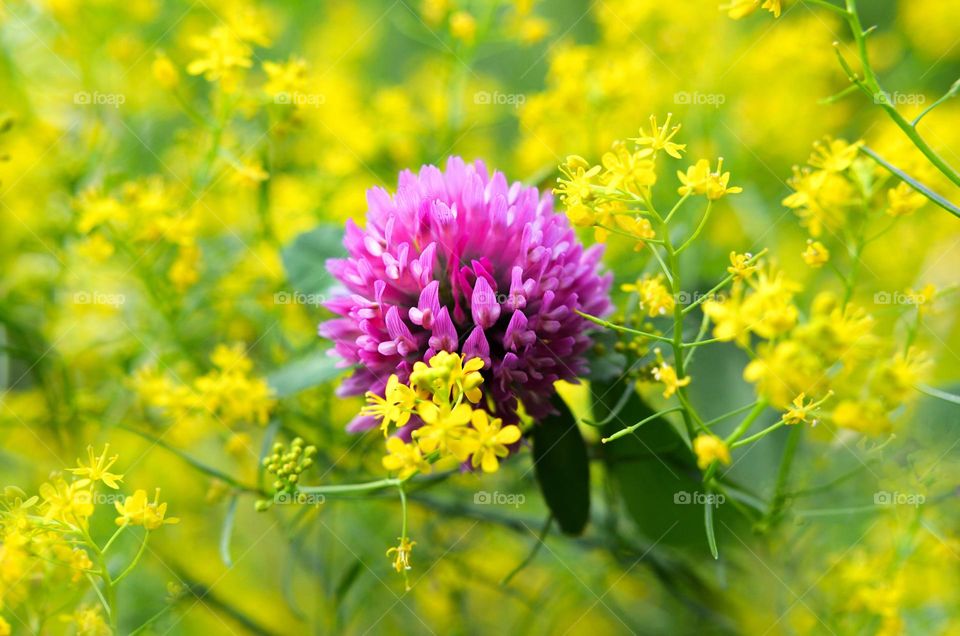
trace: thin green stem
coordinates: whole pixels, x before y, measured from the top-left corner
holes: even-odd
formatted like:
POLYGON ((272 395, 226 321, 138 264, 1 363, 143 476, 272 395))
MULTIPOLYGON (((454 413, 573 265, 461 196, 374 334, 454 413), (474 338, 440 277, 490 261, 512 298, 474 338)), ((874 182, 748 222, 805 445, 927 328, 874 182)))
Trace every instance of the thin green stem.
POLYGON ((601 439, 601 442, 605 444, 632 433, 641 426, 668 413, 685 410, 683 406, 677 406, 656 413, 647 417, 632 425, 618 431, 609 437, 601 439))
POLYGON ((329 495, 344 493, 365 492, 383 489, 393 487, 398 487, 404 481, 396 478, 388 478, 369 482, 354 484, 347 484, 324 486, 307 486, 298 488, 298 491, 307 494, 320 494, 329 495))
POLYGON ((622 332, 637 335, 658 341, 669 343, 673 341, 669 338, 659 335, 634 329, 613 323, 598 317, 578 311, 575 312, 579 315, 600 326, 622 332))
POLYGON ((807 3, 830 10, 845 17, 847 16, 847 11, 842 7, 833 4, 824 0, 805 0, 807 3))
POLYGON ((742 439, 731 444, 729 448, 738 448, 752 443, 759 440, 785 425, 785 421, 781 419, 769 427, 749 437, 742 439))
POLYGON ((734 443, 742 437, 753 423, 763 412, 767 408, 767 402, 762 399, 757 401, 748 415, 744 418, 733 432, 726 438, 725 442, 728 446, 737 447, 734 443))
POLYGON ((709 218, 712 207, 712 201, 708 201, 707 206, 695 231, 689 238, 676 249, 676 254, 680 254, 696 240, 702 232, 709 218))
POLYGON ((132 572, 138 564, 145 552, 149 538, 150 531, 145 529, 143 540, 137 553, 134 558, 124 571, 112 580, 110 587, 114 587, 122 580, 132 572))
POLYGON ((106 553, 110 547, 113 543, 126 528, 126 525, 121 525, 110 538, 107 542, 102 549, 101 553, 106 553))
POLYGON ((672 218, 686 200, 691 196, 692 192, 688 192, 682 196, 674 206, 668 213, 664 220, 664 223, 669 223, 672 218))
MULTIPOLYGON (((734 274, 729 274, 706 293, 696 298, 693 302, 682 309, 682 314, 685 315, 707 300, 712 298, 717 292, 731 282, 735 276, 734 274)), ((744 265, 748 266, 757 262, 761 257, 767 253, 768 249, 765 248, 745 261, 744 265)))
POLYGON ((705 422, 708 427, 726 419, 750 410, 756 406, 760 401, 757 401, 726 413, 705 422))

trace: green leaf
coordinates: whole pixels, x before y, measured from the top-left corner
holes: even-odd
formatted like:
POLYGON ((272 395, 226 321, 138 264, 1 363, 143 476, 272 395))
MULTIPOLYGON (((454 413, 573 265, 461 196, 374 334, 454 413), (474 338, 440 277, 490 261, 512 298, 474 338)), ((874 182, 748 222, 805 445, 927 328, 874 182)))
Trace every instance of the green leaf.
POLYGON ((335 281, 326 267, 326 259, 340 257, 346 255, 342 244, 343 228, 337 225, 325 224, 298 236, 281 250, 281 257, 289 281, 295 292, 303 294, 324 295, 335 281))
POLYGON ((303 390, 328 382, 341 374, 344 370, 337 367, 337 358, 331 357, 324 351, 320 351, 307 357, 292 362, 271 372, 267 376, 268 383, 274 390, 278 397, 286 397, 297 393, 303 390))
POLYGON ((582 533, 589 519, 590 498, 588 457, 586 444, 569 409, 561 399, 555 398, 552 404, 560 413, 548 417, 533 427, 532 440, 535 473, 545 500, 561 530, 567 535, 578 535, 582 533))
POLYGON ((233 495, 229 501, 220 537, 219 548, 221 558, 224 564, 228 567, 232 567, 233 564, 230 549, 232 535, 238 504, 238 495, 233 495))
MULTIPOLYGON (((694 549, 703 549, 703 519, 695 502, 696 494, 704 491, 694 457, 672 424, 662 416, 648 422, 632 433, 602 446, 603 458, 607 471, 616 487, 624 506, 640 533, 651 541, 694 549)), ((605 438, 656 413, 634 391, 622 411, 600 430, 605 438)), ((592 387, 595 416, 599 419, 606 417, 624 390, 622 384, 597 384, 592 387)))
POLYGON ((717 560, 719 556, 714 524, 713 515, 715 503, 708 497, 704 504, 704 519, 707 539, 711 554, 717 560))

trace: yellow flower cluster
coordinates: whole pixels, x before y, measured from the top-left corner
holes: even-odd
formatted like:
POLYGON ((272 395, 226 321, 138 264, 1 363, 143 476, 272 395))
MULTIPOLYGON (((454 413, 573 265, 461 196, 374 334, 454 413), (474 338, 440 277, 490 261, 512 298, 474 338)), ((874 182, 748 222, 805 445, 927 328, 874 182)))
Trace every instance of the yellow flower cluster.
POLYGON ((413 442, 406 442, 398 436, 388 438, 386 444, 388 454, 383 459, 383 466, 403 480, 418 472, 430 473, 432 461, 453 457, 459 462, 470 460, 471 465, 488 473, 498 471, 500 459, 509 456, 509 446, 519 441, 522 431, 515 425, 504 426, 500 418, 491 418, 485 409, 475 407, 482 399, 482 360, 475 358, 467 360, 461 355, 439 351, 427 363, 416 362, 408 384, 402 384, 394 374, 389 378, 384 397, 368 392, 366 396, 368 403, 360 412, 381 420, 381 429, 386 436, 391 426, 403 427, 416 415, 423 424, 412 431, 413 442))
MULTIPOLYGON (((596 241, 605 241, 611 232, 635 239, 637 249, 656 237, 650 218, 665 223, 653 208, 651 188, 657 183, 657 160, 663 153, 676 160, 681 158, 687 146, 673 141, 681 126, 671 124, 672 115, 668 115, 664 123, 659 126, 655 116, 650 116, 650 130, 640 129, 638 137, 630 139, 633 143, 632 149, 624 140, 614 141, 611 150, 602 156, 600 165, 592 165, 580 155, 570 155, 560 167, 562 175, 554 192, 559 196, 568 217, 575 226, 594 228, 596 241)), ((704 195, 710 201, 741 192, 742 188, 729 186, 730 173, 722 170, 723 159, 719 158, 715 170, 711 170, 709 161, 702 159, 684 171, 676 171, 681 184, 677 191, 683 196, 704 195)))
POLYGON ((133 375, 133 386, 144 405, 158 410, 165 417, 181 425, 218 429, 224 427, 230 430, 243 425, 265 425, 276 403, 267 380, 252 374, 253 364, 241 343, 230 346, 220 344, 215 348, 210 358, 214 368, 187 385, 176 381, 151 366, 142 367, 133 375), (212 428, 208 424, 211 419, 216 423, 212 428))
POLYGON ((825 231, 837 235, 847 226, 856 227, 866 221, 872 211, 885 211, 891 218, 912 214, 925 205, 927 199, 902 180, 892 187, 884 188, 891 175, 875 163, 871 158, 858 155, 864 142, 849 143, 845 140, 827 137, 814 144, 814 149, 805 167, 796 167, 788 185, 795 191, 783 200, 784 205, 794 210, 814 238, 820 237, 825 231))
MULTIPOLYGON (((77 603, 75 588, 81 581, 88 580, 95 585, 98 578, 110 589, 126 574, 111 580, 103 554, 125 527, 138 525, 152 531, 163 525, 177 523, 178 519, 165 517, 167 504, 159 502, 159 490, 151 503, 142 489, 127 498, 98 491, 101 485, 117 491, 124 476, 109 471, 119 458, 109 455, 109 444, 98 454, 89 446, 87 462, 78 460, 78 466, 68 470, 75 476, 70 482, 58 474, 39 487, 37 495, 28 497, 19 487, 7 487, 0 497, 0 612, 7 608, 30 606, 29 612, 40 618, 57 618, 75 624, 79 634, 111 634, 99 606, 78 605, 73 614, 59 615, 65 608, 77 603), (91 521, 99 505, 111 499, 120 516, 115 520, 119 527, 113 537, 101 548, 91 536, 91 521), (50 609, 49 596, 56 590, 69 594, 69 601, 58 610, 50 609), (44 612, 55 612, 48 617, 44 612)), ((0 635, 10 624, 0 619, 0 635)), ((138 555, 124 572, 129 572, 139 560, 138 555)))

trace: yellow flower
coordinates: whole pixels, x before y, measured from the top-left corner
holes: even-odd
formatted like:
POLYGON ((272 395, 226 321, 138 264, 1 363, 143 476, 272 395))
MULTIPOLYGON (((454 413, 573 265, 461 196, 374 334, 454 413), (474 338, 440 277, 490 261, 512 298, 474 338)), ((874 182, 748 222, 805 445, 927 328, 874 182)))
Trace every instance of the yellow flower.
POLYGON ((812 399, 809 404, 805 404, 805 393, 801 393, 792 401, 792 406, 783 416, 783 421, 787 424, 793 425, 807 422, 808 412, 812 405, 812 399))
POLYGON ((639 132, 639 137, 630 139, 640 146, 649 146, 653 152, 663 150, 669 155, 677 159, 681 158, 681 154, 685 149, 687 145, 674 143, 671 140, 681 128, 680 124, 670 128, 672 113, 668 113, 666 120, 662 126, 658 128, 656 117, 651 114, 650 119, 651 129, 649 135, 645 134, 642 127, 639 132))
POLYGON ((758 357, 750 362, 743 371, 743 379, 757 385, 757 392, 777 408, 786 409, 794 397, 804 389, 818 394, 817 388, 826 380, 823 368, 816 354, 808 347, 792 340, 786 340, 773 345, 763 343, 758 350, 758 357))
POLYGON ((95 456, 92 445, 87 447, 89 464, 85 465, 78 459, 78 467, 69 471, 76 475, 84 477, 76 482, 79 487, 83 487, 93 482, 101 481, 107 486, 113 489, 119 489, 118 482, 123 481, 123 475, 113 474, 107 471, 118 460, 118 454, 107 459, 107 453, 109 449, 109 444, 105 444, 104 450, 99 456, 95 456))
POLYGON ((102 616, 100 607, 96 605, 86 607, 80 607, 73 614, 60 617, 62 621, 74 624, 77 636, 111 636, 112 631, 102 616))
POLYGON ((745 346, 749 343, 751 320, 742 309, 742 299, 743 289, 742 285, 735 283, 733 287, 729 298, 721 299, 709 299, 703 303, 703 311, 711 320, 714 324, 713 336, 724 341, 734 341, 741 346, 745 346))
POLYGON ((599 165, 591 167, 589 163, 581 157, 576 155, 570 155, 559 168, 564 176, 557 179, 558 185, 554 191, 568 208, 587 204, 594 198, 593 194, 594 180, 602 169, 599 165))
POLYGON ((205 79, 212 82, 221 81, 225 91, 234 92, 242 70, 252 66, 252 48, 235 35, 235 31, 226 25, 214 27, 207 35, 193 38, 192 45, 201 55, 187 66, 187 72, 191 75, 203 75, 205 79))
POLYGON ((669 398, 680 388, 689 385, 691 381, 691 377, 687 376, 681 379, 677 377, 676 369, 665 362, 661 362, 659 366, 655 367, 652 372, 655 379, 664 384, 663 398, 669 398))
POLYGON ((167 55, 161 53, 156 55, 151 68, 154 77, 160 86, 168 90, 176 87, 179 82, 179 74, 176 67, 167 55))
POLYGON ((673 311, 675 306, 675 300, 672 294, 663 283, 663 276, 658 274, 657 276, 640 279, 634 284, 621 284, 621 290, 628 292, 636 292, 639 297, 640 307, 646 310, 649 317, 664 316, 673 311))
POLYGON ((825 227, 832 229, 838 228, 845 222, 848 208, 857 204, 859 200, 854 185, 842 175, 824 170, 811 171, 807 168, 801 169, 795 167, 793 176, 788 180, 788 184, 796 191, 782 200, 786 207, 796 210, 802 225, 806 226, 813 237, 819 237, 825 227))
POLYGON ((888 205, 886 213, 891 216, 896 217, 908 215, 913 213, 925 205, 927 200, 925 196, 912 188, 910 185, 902 181, 894 188, 887 190, 888 205))
POLYGON ((728 194, 736 194, 742 192, 742 187, 729 186, 730 172, 722 172, 723 157, 718 159, 716 171, 711 171, 709 161, 701 159, 693 166, 688 167, 686 172, 678 171, 677 175, 682 184, 678 190, 679 194, 685 196, 690 194, 701 195, 705 194, 709 200, 717 200, 728 194))
POLYGON ((134 525, 142 526, 147 530, 154 530, 166 524, 176 524, 180 520, 176 518, 165 518, 167 503, 159 503, 160 488, 157 488, 153 502, 149 502, 146 491, 141 489, 136 490, 134 494, 125 498, 123 502, 114 502, 115 507, 120 516, 115 519, 117 526, 134 525))
POLYGON ((476 34, 476 20, 471 14, 465 11, 457 11, 450 16, 450 30, 453 37, 467 43, 472 43, 476 34))
POLYGON ((307 64, 302 58, 292 57, 286 63, 264 62, 262 66, 267 76, 267 81, 264 86, 264 91, 273 98, 282 95, 289 96, 303 91, 306 83, 307 64))
POLYGON ((840 402, 833 411, 831 415, 833 421, 837 426, 857 431, 866 434, 878 435, 889 432, 892 426, 884 408, 879 402, 872 400, 861 401, 848 399, 840 402))
POLYGON ((726 443, 718 437, 711 435, 700 435, 693 440, 693 446, 694 452, 697 458, 698 467, 702 470, 706 470, 715 461, 719 461, 728 466, 731 462, 731 458, 729 449, 726 443))
POLYGON ((11 636, 12 632, 10 624, 0 615, 0 636, 11 636))
POLYGON ((112 256, 114 252, 114 246, 101 233, 91 234, 85 241, 84 241, 77 246, 77 252, 81 255, 95 262, 104 262, 112 256))
POLYGON ((400 537, 398 546, 387 549, 386 556, 395 555, 393 565, 395 570, 399 573, 411 569, 410 557, 412 553, 413 546, 416 546, 416 541, 412 542, 406 537, 400 537))
POLYGON ((471 420, 472 410, 468 404, 460 404, 453 408, 448 404, 438 405, 432 402, 425 401, 418 404, 417 413, 424 422, 424 426, 414 431, 413 435, 423 452, 430 453, 436 450, 451 454, 461 461, 465 461, 472 451, 475 444, 467 438, 467 425, 471 420))
POLYGON ((750 253, 739 254, 732 251, 729 256, 731 265, 727 268, 727 272, 733 275, 735 280, 742 280, 748 278, 758 267, 757 263, 751 264, 747 264, 753 257, 750 253))
POLYGON ((397 437, 390 437, 386 443, 387 455, 382 458, 382 465, 386 470, 396 472, 398 478, 405 479, 418 472, 424 474, 431 472, 431 465, 425 458, 416 444, 408 443, 397 437))
POLYGON ((730 18, 735 19, 740 19, 748 16, 755 12, 758 8, 762 8, 771 12, 776 19, 780 16, 782 8, 782 0, 732 0, 728 5, 721 6, 721 10, 727 11, 730 18))
POLYGON ((821 242, 808 239, 806 248, 802 255, 804 262, 809 266, 815 268, 821 267, 828 262, 830 255, 829 251, 821 242))
POLYGON ((851 166, 864 142, 860 141, 850 144, 845 139, 837 139, 827 136, 823 140, 813 143, 814 150, 807 162, 811 166, 829 172, 841 172, 851 166))
POLYGON ((521 436, 520 428, 512 424, 502 428, 502 420, 498 418, 490 419, 486 411, 478 409, 472 412, 471 422, 475 432, 472 436, 475 442, 476 447, 473 451, 471 462, 474 468, 481 467, 483 471, 489 473, 496 472, 499 467, 498 458, 503 458, 509 455, 508 445, 517 442, 521 436))
POLYGON ((466 397, 471 403, 478 403, 482 396, 482 392, 479 388, 483 381, 481 370, 484 364, 481 358, 473 358, 467 361, 463 355, 442 351, 435 354, 428 363, 416 362, 410 377, 410 385, 433 394, 433 401, 438 404, 460 401, 461 397, 466 397))
POLYGON ((386 437, 391 423, 401 428, 408 422, 415 406, 417 397, 416 392, 408 386, 400 383, 398 378, 394 373, 388 380, 385 391, 385 398, 369 391, 365 394, 368 404, 361 409, 361 415, 372 416, 381 420, 380 427, 386 437))
POLYGON ((646 158, 652 152, 648 149, 632 153, 628 151, 623 143, 618 141, 614 143, 612 150, 604 154, 601 160, 605 172, 601 175, 601 182, 609 188, 639 194, 642 189, 655 184, 656 176, 653 160, 646 158))
POLYGON ((92 492, 78 482, 67 484, 62 478, 58 478, 52 483, 45 483, 40 486, 39 493, 45 507, 44 518, 50 520, 56 520, 66 524, 75 525, 85 527, 88 519, 93 513, 94 507, 92 499, 92 492))

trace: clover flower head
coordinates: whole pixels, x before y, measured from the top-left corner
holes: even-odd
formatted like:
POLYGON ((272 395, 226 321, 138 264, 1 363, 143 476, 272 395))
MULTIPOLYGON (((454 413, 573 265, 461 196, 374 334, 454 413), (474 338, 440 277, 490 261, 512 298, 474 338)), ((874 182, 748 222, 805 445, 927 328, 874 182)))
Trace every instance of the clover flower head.
MULTIPOLYGON (((481 161, 470 164, 452 156, 444 171, 428 164, 416 174, 404 170, 394 196, 379 188, 369 189, 367 221, 364 229, 348 220, 344 241, 349 258, 331 260, 326 265, 344 289, 325 305, 338 317, 320 324, 319 334, 334 341, 334 352, 356 371, 340 386, 341 395, 371 394, 385 398, 384 410, 404 396, 387 394, 388 379, 395 374, 400 384, 418 384, 431 373, 447 379, 449 391, 461 391, 465 401, 475 403, 506 423, 516 422, 519 401, 534 419, 549 414, 554 381, 574 379, 586 371, 585 351, 590 347, 589 322, 577 312, 596 315, 608 313, 610 277, 598 272, 602 246, 585 249, 577 239, 565 216, 554 213, 551 196, 519 183, 510 184, 501 172, 490 173, 481 161), (480 400, 481 377, 486 399, 480 400)), ((371 408, 351 423, 350 430, 363 430, 378 425, 371 408)), ((425 409, 423 414, 445 422, 448 414, 425 409)))

